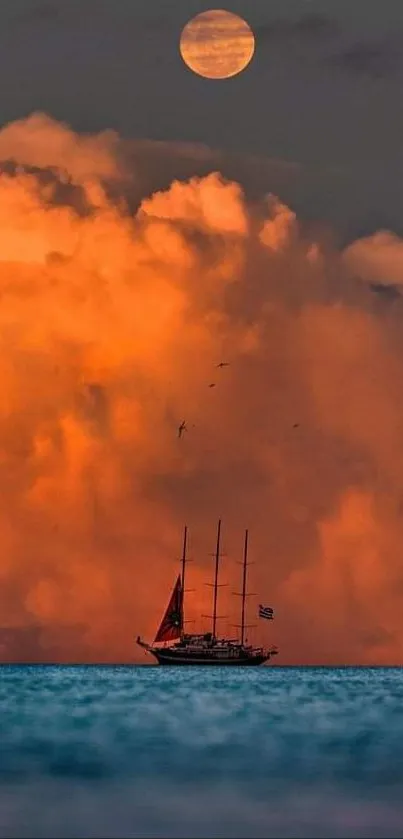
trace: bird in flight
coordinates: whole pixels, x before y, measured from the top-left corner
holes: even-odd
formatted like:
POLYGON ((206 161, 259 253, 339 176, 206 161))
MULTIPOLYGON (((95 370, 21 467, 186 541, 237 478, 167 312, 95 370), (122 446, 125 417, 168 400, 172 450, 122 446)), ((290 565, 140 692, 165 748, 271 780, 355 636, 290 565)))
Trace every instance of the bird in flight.
POLYGON ((298 423, 294 423, 293 426, 293 428, 295 428, 299 427, 300 424, 298 423))
POLYGON ((187 432, 187 428, 185 420, 184 422, 183 420, 178 429, 178 438, 180 439, 182 435, 182 433, 186 430, 187 432))
POLYGON ((219 368, 223 368, 229 366, 229 363, 227 362, 223 362, 223 361, 216 365, 218 369, 219 368))
POLYGON ((209 388, 212 388, 216 386, 216 384, 214 383, 210 383, 209 386, 209 388))

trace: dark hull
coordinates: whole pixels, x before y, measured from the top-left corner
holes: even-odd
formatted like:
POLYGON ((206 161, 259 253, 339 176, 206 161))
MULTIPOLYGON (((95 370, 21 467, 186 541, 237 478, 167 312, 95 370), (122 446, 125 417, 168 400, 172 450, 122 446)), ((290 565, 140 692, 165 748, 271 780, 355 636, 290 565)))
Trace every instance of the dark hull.
POLYGON ((266 655, 259 655, 240 657, 241 658, 227 657, 217 658, 212 656, 204 655, 199 656, 173 653, 172 651, 154 650, 150 650, 151 654, 155 657, 160 665, 171 666, 221 666, 238 667, 259 666, 266 662, 270 657, 266 655))

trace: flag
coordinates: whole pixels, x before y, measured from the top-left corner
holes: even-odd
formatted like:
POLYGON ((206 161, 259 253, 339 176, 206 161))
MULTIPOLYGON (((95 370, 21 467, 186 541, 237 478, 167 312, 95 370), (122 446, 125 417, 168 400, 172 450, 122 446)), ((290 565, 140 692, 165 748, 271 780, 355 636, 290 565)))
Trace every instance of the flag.
POLYGON ((259 617, 264 619, 273 620, 274 612, 272 608, 271 607, 267 607, 260 604, 259 607, 259 617))

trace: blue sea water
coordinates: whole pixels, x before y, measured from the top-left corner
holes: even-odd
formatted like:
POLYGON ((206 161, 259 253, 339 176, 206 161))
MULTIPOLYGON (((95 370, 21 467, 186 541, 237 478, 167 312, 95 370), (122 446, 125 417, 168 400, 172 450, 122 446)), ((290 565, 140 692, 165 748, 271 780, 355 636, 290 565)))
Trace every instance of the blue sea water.
POLYGON ((0 837, 27 837, 164 837, 212 837, 403 837, 403 669, 353 669, 265 667, 238 671, 218 668, 4 666, 0 668, 0 837))

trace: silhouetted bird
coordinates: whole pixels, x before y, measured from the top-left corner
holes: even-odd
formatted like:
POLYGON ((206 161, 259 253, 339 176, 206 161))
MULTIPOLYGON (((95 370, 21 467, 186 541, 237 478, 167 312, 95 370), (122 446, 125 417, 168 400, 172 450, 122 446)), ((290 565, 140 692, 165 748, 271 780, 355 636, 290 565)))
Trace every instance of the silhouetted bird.
POLYGON ((216 384, 214 383, 210 383, 209 386, 209 388, 212 388, 216 386, 216 384))
POLYGON ((182 422, 178 429, 178 438, 181 438, 183 432, 187 429, 185 421, 182 421, 182 422))
POLYGON ((228 362, 221 362, 215 366, 217 366, 217 368, 223 368, 230 365, 229 364, 228 362))
POLYGON ((295 423, 293 426, 293 428, 295 428, 299 427, 300 424, 299 423, 295 423))

